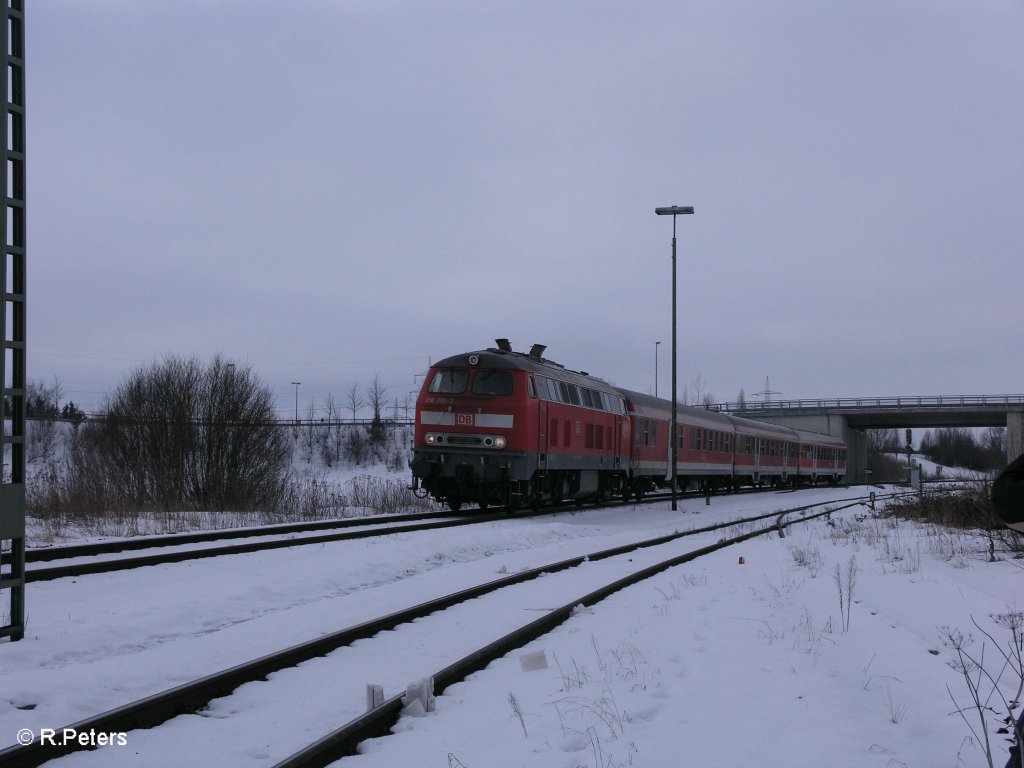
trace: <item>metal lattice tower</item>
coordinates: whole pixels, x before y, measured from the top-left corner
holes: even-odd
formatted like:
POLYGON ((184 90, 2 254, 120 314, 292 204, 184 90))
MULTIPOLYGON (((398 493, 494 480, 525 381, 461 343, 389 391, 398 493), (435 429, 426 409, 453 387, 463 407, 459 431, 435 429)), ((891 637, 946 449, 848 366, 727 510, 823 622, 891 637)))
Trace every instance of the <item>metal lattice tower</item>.
POLYGON ((4 258, 0 270, 3 289, 3 311, 0 315, 0 336, 3 352, 0 362, 3 395, 0 401, 3 433, 1 438, 3 464, 0 482, 0 638, 21 639, 24 633, 25 613, 25 387, 26 383, 25 304, 26 217, 25 204, 25 88, 24 55, 24 0, 4 0, 6 18, 2 30, 5 73, 2 84, 6 115, 3 127, 6 171, 2 181, 5 212, 3 223, 4 258))

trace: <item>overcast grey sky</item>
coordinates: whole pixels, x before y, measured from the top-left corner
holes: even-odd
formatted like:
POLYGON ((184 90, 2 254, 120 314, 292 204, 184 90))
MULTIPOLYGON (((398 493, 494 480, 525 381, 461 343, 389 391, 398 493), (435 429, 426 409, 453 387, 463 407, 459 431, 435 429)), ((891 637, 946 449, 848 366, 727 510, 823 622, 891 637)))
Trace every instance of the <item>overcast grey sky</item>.
POLYGON ((787 397, 1022 393, 1022 290, 1024 279, 1024 6, 1023 0, 718 0, 714 2, 454 1, 30 0, 26 13, 28 130, 29 378, 63 381, 67 396, 92 411, 132 368, 171 353, 207 357, 219 352, 255 368, 289 412, 298 380, 300 404, 379 378, 403 402, 429 361, 510 338, 517 349, 544 342, 550 358, 636 390, 653 390, 655 341, 660 340, 660 394, 670 391, 671 218, 654 216, 656 205, 694 205, 697 214, 679 219, 680 384, 697 377, 722 401, 770 386, 787 397))

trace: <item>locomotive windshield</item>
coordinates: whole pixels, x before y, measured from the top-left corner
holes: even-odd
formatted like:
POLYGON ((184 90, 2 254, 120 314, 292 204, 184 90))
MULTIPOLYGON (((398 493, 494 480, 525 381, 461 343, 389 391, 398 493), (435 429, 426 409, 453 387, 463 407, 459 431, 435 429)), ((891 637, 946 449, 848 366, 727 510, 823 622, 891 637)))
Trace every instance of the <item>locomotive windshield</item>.
POLYGON ((505 370, 495 370, 493 371, 478 371, 475 376, 472 389, 473 395, 506 396, 513 394, 513 383, 512 374, 505 370))
POLYGON ((431 381, 427 392, 438 394, 459 394, 465 391, 468 382, 469 372, 464 370, 447 369, 449 370, 438 370, 431 381))

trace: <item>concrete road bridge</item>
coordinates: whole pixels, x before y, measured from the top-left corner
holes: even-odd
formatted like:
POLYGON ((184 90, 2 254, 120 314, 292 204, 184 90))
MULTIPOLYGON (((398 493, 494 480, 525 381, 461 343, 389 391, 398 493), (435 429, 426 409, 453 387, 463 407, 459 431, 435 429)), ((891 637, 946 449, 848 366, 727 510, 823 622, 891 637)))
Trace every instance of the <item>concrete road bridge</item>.
POLYGON ((845 440, 848 450, 848 478, 862 481, 867 464, 867 441, 864 433, 865 429, 903 427, 915 428, 958 427, 1006 427, 1008 461, 1024 452, 1024 395, 1004 395, 970 396, 955 396, 843 398, 722 403, 710 406, 714 410, 785 426, 831 434, 845 440))

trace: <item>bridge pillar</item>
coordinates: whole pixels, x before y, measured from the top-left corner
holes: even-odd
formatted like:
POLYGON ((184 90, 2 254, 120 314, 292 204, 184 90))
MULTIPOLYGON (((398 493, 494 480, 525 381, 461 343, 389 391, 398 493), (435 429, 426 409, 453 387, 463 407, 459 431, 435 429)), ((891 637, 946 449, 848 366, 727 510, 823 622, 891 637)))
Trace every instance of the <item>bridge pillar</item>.
POLYGON ((757 415, 757 420, 797 429, 828 434, 840 438, 847 444, 847 481, 852 482, 866 482, 865 472, 867 468, 868 446, 866 436, 862 430, 850 427, 848 419, 844 416, 832 413, 818 413, 814 414, 767 416, 757 415))
POLYGON ((1024 453, 1024 411, 1010 411, 1007 415, 1007 463, 1011 462, 1019 456, 1024 453))

